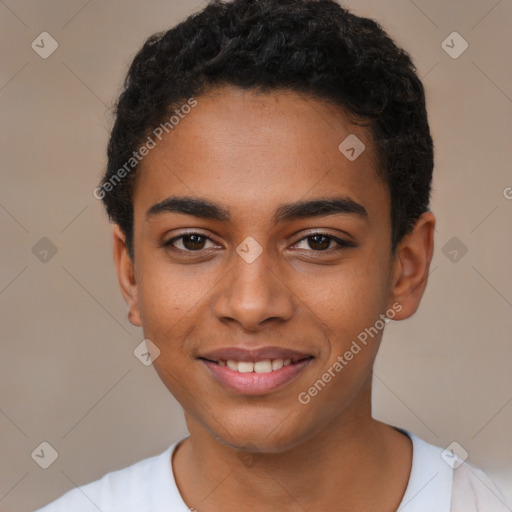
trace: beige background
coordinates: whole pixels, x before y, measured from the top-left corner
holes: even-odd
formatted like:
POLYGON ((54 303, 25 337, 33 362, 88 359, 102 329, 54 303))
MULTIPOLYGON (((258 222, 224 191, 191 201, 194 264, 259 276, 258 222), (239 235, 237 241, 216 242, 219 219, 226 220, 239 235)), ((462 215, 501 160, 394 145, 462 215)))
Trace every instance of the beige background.
MULTIPOLYGON (((111 121, 110 112, 130 60, 149 34, 166 29, 203 5, 195 1, 7 0, 0 2, 0 107, 2 124, 0 208, 1 244, 0 288, 1 340, 0 377, 0 511, 26 512, 53 500, 69 489, 161 451, 187 434, 180 407, 160 382, 152 367, 145 367, 133 354, 143 335, 128 322, 111 255, 111 230, 100 203, 91 195, 106 162, 105 149, 111 121), (45 440, 58 451, 58 459, 46 471, 37 465, 30 455, 45 440), (60 46, 48 59, 41 59, 30 44, 43 31, 49 32, 60 46), (31 250, 42 237, 48 237, 58 250, 45 264, 31 250)), ((344 3, 356 13, 376 18, 412 55, 425 85, 436 152, 436 162, 432 208, 438 218, 436 246, 430 281, 421 308, 413 318, 388 325, 375 370, 374 412, 377 418, 408 429, 443 448, 456 439, 469 453, 469 461, 482 467, 512 499, 512 381, 511 377, 512 281, 512 203, 511 174, 512 108, 512 2, 508 0, 410 0, 354 0, 344 3), (458 59, 451 58, 440 45, 451 32, 458 31, 470 46, 458 59), (457 262, 450 261, 453 239, 468 252, 457 262)))

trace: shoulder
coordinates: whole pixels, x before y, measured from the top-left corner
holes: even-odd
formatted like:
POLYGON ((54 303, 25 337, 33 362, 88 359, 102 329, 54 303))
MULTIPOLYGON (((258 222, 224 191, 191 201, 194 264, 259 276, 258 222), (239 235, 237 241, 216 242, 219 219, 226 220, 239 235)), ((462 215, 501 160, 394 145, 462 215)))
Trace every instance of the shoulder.
POLYGON ((411 438, 413 445, 413 458, 411 472, 408 486, 399 510, 401 512, 421 512, 431 510, 435 510, 439 512, 510 512, 512 509, 500 491, 483 470, 472 464, 459 458, 454 452, 430 443, 406 430, 397 428, 411 438))
POLYGON ((452 495, 452 507, 450 512, 470 512, 483 510, 497 512, 510 512, 512 506, 506 499, 494 483, 483 470, 472 464, 465 462, 456 469, 454 469, 452 495))
POLYGON ((173 449, 178 443, 174 443, 163 452, 154 456, 146 458, 124 468, 106 474, 97 480, 70 490, 53 502, 34 512, 76 512, 121 511, 125 512, 146 510, 151 499, 158 500, 155 489, 163 490, 170 486, 173 478, 170 457, 173 449))

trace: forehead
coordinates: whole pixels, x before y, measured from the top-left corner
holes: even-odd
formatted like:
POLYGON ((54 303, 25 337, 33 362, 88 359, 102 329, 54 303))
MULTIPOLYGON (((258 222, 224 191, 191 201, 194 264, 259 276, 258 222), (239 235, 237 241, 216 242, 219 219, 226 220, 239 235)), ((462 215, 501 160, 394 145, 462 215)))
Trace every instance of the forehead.
POLYGON ((270 220, 278 204, 313 198, 344 195, 363 205, 372 216, 389 213, 388 187, 376 173, 377 158, 369 128, 352 124, 341 108, 317 99, 286 91, 255 92, 229 86, 217 89, 196 98, 197 105, 159 139, 154 137, 156 145, 139 165, 134 196, 136 218, 143 214, 153 205, 172 195, 197 196, 221 203, 240 216, 267 212, 270 220))

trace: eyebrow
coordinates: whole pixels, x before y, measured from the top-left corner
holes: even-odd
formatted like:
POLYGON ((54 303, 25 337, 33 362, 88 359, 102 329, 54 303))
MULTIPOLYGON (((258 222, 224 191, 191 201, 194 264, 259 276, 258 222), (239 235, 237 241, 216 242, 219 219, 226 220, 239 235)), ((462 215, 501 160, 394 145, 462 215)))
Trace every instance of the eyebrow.
MULTIPOLYGON (((341 214, 351 214, 367 220, 369 216, 367 210, 360 204, 345 195, 332 198, 322 198, 283 204, 278 207, 272 218, 274 224, 303 218, 341 214)), ((206 219, 226 222, 231 219, 229 210, 217 203, 201 198, 172 196, 152 206, 146 211, 146 220, 167 213, 180 213, 206 219)))

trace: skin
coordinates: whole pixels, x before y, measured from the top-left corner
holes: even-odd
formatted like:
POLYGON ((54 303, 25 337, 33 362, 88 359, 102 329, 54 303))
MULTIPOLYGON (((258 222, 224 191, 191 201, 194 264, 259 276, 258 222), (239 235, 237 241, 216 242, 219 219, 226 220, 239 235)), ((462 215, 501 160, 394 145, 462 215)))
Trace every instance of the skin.
POLYGON ((129 318, 161 351, 153 364, 160 378, 183 407, 190 437, 180 444, 172 460, 177 485, 186 504, 200 512, 223 511, 395 511, 403 497, 411 469, 412 445, 408 437, 371 416, 372 370, 383 329, 306 405, 298 402, 298 394, 309 389, 346 351, 358 335, 391 309, 395 321, 411 317, 417 309, 426 286, 433 251, 434 215, 427 211, 418 220, 415 227, 391 254, 390 194, 386 183, 376 175, 376 157, 369 129, 351 124, 341 108, 290 92, 257 93, 224 86, 198 98, 198 105, 145 157, 138 172, 134 197, 134 262, 130 259, 121 229, 114 225, 114 254, 121 290, 129 306, 129 318), (270 345, 295 349, 315 357, 297 377, 280 388, 259 397, 233 392, 215 380, 196 356, 210 350, 234 346, 256 348, 270 345), (282 203, 346 195, 367 209, 367 219, 350 213, 306 217, 275 224, 271 217, 282 203), (218 221, 169 211, 146 219, 147 209, 170 196, 202 197, 221 205, 230 211, 230 221, 218 221), (337 147, 351 133, 365 143, 366 150, 353 162, 344 157, 337 147), (260 257, 248 264, 235 250, 250 235, 263 248, 260 257), (310 240, 316 231, 354 242, 355 246, 336 250, 337 242, 310 240), (160 246, 175 236, 196 230, 208 239, 174 241, 174 250, 160 246), (253 454, 245 464, 240 455, 253 454))

